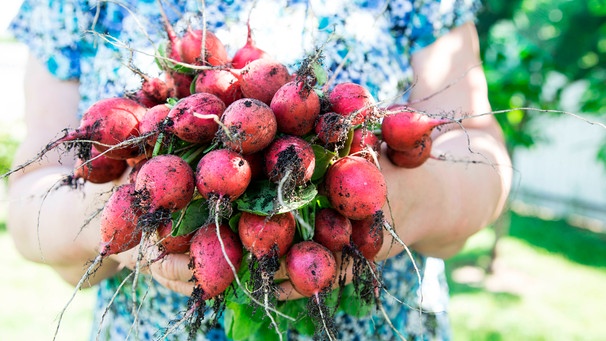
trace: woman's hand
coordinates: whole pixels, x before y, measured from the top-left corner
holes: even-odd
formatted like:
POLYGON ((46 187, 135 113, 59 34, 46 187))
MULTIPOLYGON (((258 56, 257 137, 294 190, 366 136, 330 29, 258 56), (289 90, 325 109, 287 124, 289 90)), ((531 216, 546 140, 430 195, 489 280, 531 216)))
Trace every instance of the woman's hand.
POLYGON ((152 237, 149 240, 130 250, 109 257, 120 265, 120 267, 125 267, 133 271, 137 270, 141 273, 151 275, 158 283, 171 290, 187 296, 191 295, 194 288, 193 273, 189 266, 190 262, 190 258, 188 254, 164 254, 163 255, 152 237))

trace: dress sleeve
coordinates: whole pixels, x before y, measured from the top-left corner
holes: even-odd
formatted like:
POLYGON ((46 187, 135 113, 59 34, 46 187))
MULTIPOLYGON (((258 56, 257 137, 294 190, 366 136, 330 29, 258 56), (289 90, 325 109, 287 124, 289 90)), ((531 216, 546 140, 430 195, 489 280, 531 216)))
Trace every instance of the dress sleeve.
POLYGON ((467 22, 476 20, 476 15, 481 7, 481 0, 393 0, 394 4, 391 7, 391 17, 392 31, 399 39, 400 43, 404 49, 410 54, 429 45, 452 29, 467 22))
POLYGON ((27 45, 33 55, 44 64, 52 74, 61 79, 78 79, 81 73, 80 63, 82 56, 92 49, 92 40, 85 33, 90 27, 94 14, 95 8, 84 1, 72 0, 25 0, 9 26, 9 30, 16 39, 27 45))

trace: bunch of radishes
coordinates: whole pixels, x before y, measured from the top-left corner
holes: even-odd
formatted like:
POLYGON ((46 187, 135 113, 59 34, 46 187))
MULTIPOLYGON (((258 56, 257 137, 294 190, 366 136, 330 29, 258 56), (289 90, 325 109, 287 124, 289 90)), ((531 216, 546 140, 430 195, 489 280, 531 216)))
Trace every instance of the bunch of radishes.
POLYGON ((144 77, 141 88, 123 97, 102 99, 90 107, 82 117, 81 125, 47 146, 47 151, 63 143, 77 144, 79 161, 71 181, 109 182, 120 178, 130 165, 129 182, 116 188, 101 213, 101 244, 95 265, 108 255, 126 251, 138 245, 156 244, 162 252, 154 261, 169 253, 189 253, 195 284, 196 307, 204 306, 206 300, 228 300, 236 293, 262 308, 275 330, 279 334, 282 303, 276 302, 277 285, 283 278, 274 278, 282 263, 295 290, 315 303, 318 321, 316 333, 326 338, 335 338, 329 322, 332 312, 324 306, 324 296, 346 281, 339 269, 352 260, 356 270, 352 279, 358 295, 366 295, 365 302, 377 302, 381 280, 373 261, 383 243, 383 229, 388 228, 382 211, 387 199, 387 187, 377 162, 381 137, 387 143, 389 159, 402 167, 418 167, 428 158, 431 147, 430 130, 447 121, 431 119, 404 106, 380 107, 364 87, 355 83, 325 84, 321 66, 321 50, 307 57, 294 74, 255 45, 249 34, 247 43, 230 59, 222 42, 210 31, 189 29, 180 37, 167 25, 168 41, 157 62, 165 71, 165 79, 144 77))

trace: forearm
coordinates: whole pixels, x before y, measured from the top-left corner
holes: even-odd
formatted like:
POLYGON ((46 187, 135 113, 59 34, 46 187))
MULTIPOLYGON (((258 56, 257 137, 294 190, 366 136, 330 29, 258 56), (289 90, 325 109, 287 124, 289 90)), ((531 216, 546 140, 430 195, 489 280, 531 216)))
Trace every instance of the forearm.
MULTIPOLYGON (((11 181, 9 193, 10 200, 8 221, 8 228, 19 252, 27 259, 48 265, 57 271, 68 283, 76 284, 86 269, 87 263, 95 258, 98 253, 99 237, 98 212, 107 198, 112 184, 102 185, 87 184, 81 188, 75 189, 68 186, 57 186, 69 171, 67 167, 49 166, 36 169, 11 181)), ((108 259, 90 280, 92 284, 116 271, 116 264, 108 259)))
MULTIPOLYGON (((495 220, 503 209, 509 192, 511 177, 511 162, 506 150, 501 130, 493 116, 488 115, 476 117, 491 111, 485 78, 478 54, 477 37, 472 23, 458 28, 415 55, 412 61, 413 68, 419 76, 411 92, 410 105, 416 109, 431 115, 447 115, 452 118, 471 117, 462 120, 461 124, 453 123, 434 130, 432 156, 444 156, 444 160, 430 159, 420 167, 413 169, 397 169, 383 157, 382 164, 383 172, 388 179, 389 205, 385 211, 396 232, 409 247, 424 254, 443 258, 452 256, 462 247, 468 237, 495 220)), ((380 256, 384 258, 402 250, 401 246, 390 247, 389 236, 380 256)))
MULTIPOLYGON (((441 136, 434 142, 433 153, 445 152, 450 160, 444 161, 430 159, 421 167, 409 170, 397 169, 387 161, 381 163, 385 172, 398 172, 400 181, 388 181, 389 205, 385 210, 387 218, 392 224, 398 235, 410 248, 427 255, 444 258, 454 255, 463 245, 468 237, 493 222, 503 209, 509 189, 508 183, 511 171, 507 154, 504 148, 494 148, 496 141, 492 135, 480 130, 454 130, 441 136)), ((401 244, 390 244, 391 237, 387 236, 380 258, 391 256, 402 250, 401 244)))
MULTIPOLYGON (((101 208, 104 201, 108 196, 112 184, 102 185, 85 184, 82 188, 74 189, 69 186, 57 186, 64 177, 72 173, 75 160, 73 153, 69 153, 62 147, 49 151, 41 158, 34 160, 39 152, 50 142, 57 139, 63 129, 74 128, 79 124, 77 109, 80 98, 78 81, 62 81, 51 75, 43 64, 30 57, 27 64, 25 82, 25 122, 27 134, 15 154, 13 168, 28 164, 24 169, 14 172, 9 179, 9 208, 7 220, 7 226, 17 248, 27 259, 49 265, 71 284, 77 283, 86 268, 87 263, 95 257, 98 252, 99 236, 98 220, 92 220, 87 226, 85 223, 97 209, 101 208)), ((111 260, 107 260, 91 280, 91 284, 115 271, 115 265, 111 260)))

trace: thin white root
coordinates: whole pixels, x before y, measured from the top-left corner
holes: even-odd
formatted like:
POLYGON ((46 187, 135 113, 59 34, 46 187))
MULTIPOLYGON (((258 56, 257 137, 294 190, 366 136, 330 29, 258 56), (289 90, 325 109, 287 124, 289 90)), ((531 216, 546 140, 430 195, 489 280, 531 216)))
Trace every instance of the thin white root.
POLYGON ((194 118, 195 117, 203 119, 211 119, 216 123, 217 123, 226 135, 230 141, 234 141, 234 138, 229 129, 220 119, 219 116, 212 114, 202 114, 195 112, 193 114, 194 118))
MULTIPOLYGON (((284 176, 280 180, 278 184, 277 192, 277 196, 278 202, 282 207, 286 207, 287 204, 284 200, 283 191, 284 185, 289 177, 292 171, 290 169, 285 172, 284 176)), ((314 228, 300 216, 296 210, 294 210, 290 213, 292 213, 299 224, 301 226, 305 228, 305 232, 304 235, 312 235, 314 228)))
POLYGON ((393 324, 390 318, 384 308, 382 304, 379 303, 378 305, 379 309, 384 317, 385 320, 391 328, 402 341, 406 341, 406 339, 397 329, 393 324))
POLYGON ((62 309, 59 314, 57 324, 53 338, 53 340, 56 340, 59 331, 63 316, 69 306, 75 297, 77 293, 81 288, 85 281, 87 281, 89 277, 98 267, 101 263, 104 258, 104 255, 100 254, 95 257, 92 263, 87 269, 75 287, 71 297, 66 304, 62 309))
POLYGON ((320 303, 320 299, 318 294, 313 295, 316 304, 318 305, 318 309, 323 326, 326 332, 327 337, 329 341, 334 341, 334 338, 330 330, 326 324, 326 321, 323 313, 321 304, 320 303))
MULTIPOLYGON (((225 245, 220 233, 220 225, 219 215, 215 213, 215 223, 218 240, 220 244, 223 255, 234 275, 234 278, 237 284, 242 290, 243 292, 251 301, 260 306, 267 306, 252 296, 248 289, 245 288, 240 279, 237 272, 238 272, 234 265, 231 261, 229 257, 225 248, 225 245)), ((291 321, 295 321, 296 319, 281 312, 271 307, 267 307, 267 309, 277 314, 277 315, 287 319, 291 321)))
MULTIPOLYGON (((284 340, 283 339, 282 333, 281 333, 278 325, 270 311, 271 305, 269 301, 269 298, 270 290, 269 286, 264 284, 263 286, 264 294, 264 299, 263 306, 267 317, 268 316, 269 317, 271 324, 274 328, 277 334, 280 341, 284 340)), ((263 274, 263 281, 264 283, 269 280, 269 276, 265 271, 263 274)))
POLYGON ((106 316, 109 311, 109 309, 115 300, 115 299, 119 294, 121 289, 124 285, 130 278, 133 274, 133 272, 130 272, 122 281, 112 296, 112 297, 106 306, 101 316, 99 323, 99 328, 98 328, 95 340, 99 340, 99 338, 101 334, 101 326, 103 323, 106 316))
POLYGON ((140 246, 138 250, 136 263, 135 265, 133 283, 131 293, 132 297, 133 311, 133 325, 135 329, 135 335, 137 335, 138 317, 137 290, 138 281, 140 273, 141 267, 141 262, 144 257, 145 248, 145 244, 148 238, 149 233, 144 231, 141 238, 140 246))

